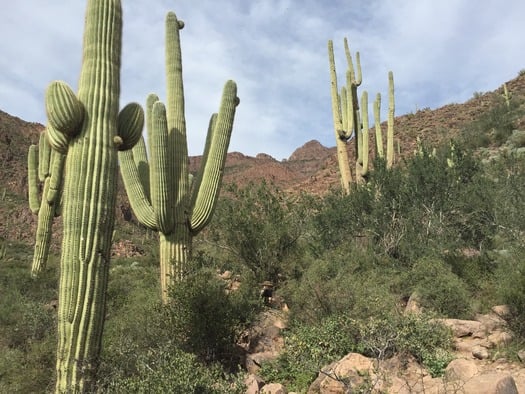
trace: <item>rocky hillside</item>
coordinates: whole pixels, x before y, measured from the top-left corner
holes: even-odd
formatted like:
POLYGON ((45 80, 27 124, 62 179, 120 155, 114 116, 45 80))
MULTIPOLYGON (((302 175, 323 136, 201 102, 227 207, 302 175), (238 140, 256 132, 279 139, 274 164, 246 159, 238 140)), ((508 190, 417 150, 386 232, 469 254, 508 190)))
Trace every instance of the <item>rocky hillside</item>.
MULTIPOLYGON (((291 192, 305 191, 311 193, 322 194, 339 185, 339 178, 335 148, 323 146, 316 140, 308 142, 296 149, 288 159, 279 161, 264 153, 251 157, 238 152, 228 153, 224 179, 225 183, 245 184, 251 181, 267 180, 291 192)), ((33 232, 34 220, 27 207, 27 150, 30 144, 38 142, 38 135, 44 125, 24 121, 0 110, 0 161, 2 168, 0 175, 0 196, 4 202, 0 206, 0 236, 9 239, 17 239, 31 242, 33 232)), ((422 109, 410 114, 398 116, 395 120, 396 143, 402 156, 411 155, 416 147, 417 139, 433 145, 456 136, 469 124, 501 100, 502 87, 495 91, 482 94, 475 94, 475 97, 462 104, 450 104, 434 110, 422 109)), ((525 74, 506 83, 515 101, 525 102, 525 74)), ((117 220, 129 219, 129 205, 126 200, 125 193, 121 190, 117 215, 117 220)), ((190 167, 192 171, 197 171, 201 157, 190 157, 190 167)), ((518 127, 525 127, 525 118, 518 121, 518 127)), ((352 158, 351 144, 347 144, 352 158)), ((381 126, 386 130, 386 123, 381 126)))

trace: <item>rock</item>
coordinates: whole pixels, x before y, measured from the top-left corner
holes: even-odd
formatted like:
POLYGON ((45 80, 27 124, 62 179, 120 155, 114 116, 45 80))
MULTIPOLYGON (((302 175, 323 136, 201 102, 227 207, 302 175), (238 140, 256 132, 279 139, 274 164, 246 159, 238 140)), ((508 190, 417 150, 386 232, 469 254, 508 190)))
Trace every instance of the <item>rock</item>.
POLYGON ((460 359, 455 359, 449 363, 445 370, 445 377, 447 381, 467 381, 478 373, 478 368, 474 360, 460 359))
POLYGON ((248 354, 245 359, 245 367, 248 373, 255 374, 258 372, 264 362, 270 361, 276 359, 279 354, 273 351, 263 351, 258 353, 248 354))
POLYGON ((350 353, 340 360, 322 369, 317 379, 313 382, 308 391, 308 394, 327 393, 333 394, 338 393, 346 393, 350 387, 355 387, 365 383, 365 377, 373 375, 373 360, 357 353, 350 353))
POLYGON ((498 306, 493 306, 491 309, 495 314, 504 319, 510 316, 510 309, 508 305, 496 305, 498 306))
POLYGON ((264 383, 262 379, 258 376, 254 374, 249 374, 244 380, 245 386, 246 384, 246 389, 245 394, 256 394, 260 393, 260 389, 264 386, 264 383))
POLYGON ((407 302, 407 304, 405 308, 405 314, 411 313, 416 314, 421 314, 423 310, 421 306, 421 302, 420 297, 418 293, 414 292, 415 293, 412 293, 407 302))
POLYGON ((513 377, 508 374, 501 372, 493 372, 475 376, 466 382, 461 391, 466 394, 519 394, 513 377))
POLYGON ((478 346, 473 347, 472 351, 472 355, 477 359, 482 360, 487 359, 489 358, 489 354, 488 349, 482 346, 476 345, 478 346))
POLYGON ((276 383, 270 383, 272 384, 267 384, 262 387, 260 391, 261 394, 287 394, 287 390, 286 389, 282 384, 276 383))
POLYGON ((220 273, 220 277, 224 280, 228 280, 232 278, 232 272, 228 270, 224 271, 221 275, 220 273))
POLYGON ((491 345, 492 346, 496 347, 498 346, 505 345, 511 342, 514 336, 510 333, 505 331, 496 331, 494 332, 488 336, 488 340, 491 345))
POLYGON ((459 338, 467 336, 471 336, 472 334, 483 330, 483 325, 478 321, 472 320, 450 319, 438 319, 437 321, 445 325, 451 329, 455 337, 459 338))
POLYGON ((522 349, 517 352, 517 356, 518 358, 522 363, 525 362, 525 349, 522 349))

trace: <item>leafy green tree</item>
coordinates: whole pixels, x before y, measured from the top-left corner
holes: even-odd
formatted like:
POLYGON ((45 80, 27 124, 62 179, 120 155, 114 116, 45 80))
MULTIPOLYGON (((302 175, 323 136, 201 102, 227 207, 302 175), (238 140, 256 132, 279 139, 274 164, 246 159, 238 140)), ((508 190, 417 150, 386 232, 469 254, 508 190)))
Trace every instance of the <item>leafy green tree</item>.
POLYGON ((230 257, 236 260, 253 273, 256 280, 261 281, 267 280, 277 283, 283 276, 296 275, 301 265, 301 257, 305 250, 301 246, 301 240, 308 236, 308 220, 309 212, 314 208, 314 201, 306 196, 293 197, 274 186, 263 182, 259 184, 251 184, 243 188, 232 185, 227 191, 226 195, 218 205, 215 219, 213 225, 213 238, 216 246, 226 251, 230 257))

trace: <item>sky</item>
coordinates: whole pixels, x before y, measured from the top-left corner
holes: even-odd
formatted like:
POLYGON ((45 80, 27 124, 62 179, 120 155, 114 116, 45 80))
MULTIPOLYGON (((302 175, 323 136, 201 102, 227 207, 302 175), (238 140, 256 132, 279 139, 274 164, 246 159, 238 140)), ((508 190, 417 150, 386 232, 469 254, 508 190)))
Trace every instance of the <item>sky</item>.
MULTIPOLYGON (((462 103, 473 97, 474 92, 493 91, 525 69, 525 0, 163 0, 123 0, 123 38, 120 106, 133 102, 144 104, 148 93, 155 93, 165 100, 164 47, 164 22, 167 11, 174 11, 185 24, 181 38, 188 146, 190 155, 202 155, 210 114, 218 111, 223 85, 229 78, 237 81, 240 104, 237 109, 229 151, 252 156, 265 152, 278 160, 287 159, 297 148, 314 139, 328 147, 335 146, 331 104, 327 41, 333 39, 339 82, 342 86, 346 67, 343 40, 348 39, 352 54, 360 51, 363 79, 360 92, 366 90, 372 99, 379 91, 383 96, 383 119, 387 118, 388 71, 394 71, 397 116, 426 108, 434 109, 450 103, 462 103)), ((81 62, 85 0, 0 0, 0 110, 28 121, 45 124, 44 93, 51 80, 64 80, 76 91, 81 62)))

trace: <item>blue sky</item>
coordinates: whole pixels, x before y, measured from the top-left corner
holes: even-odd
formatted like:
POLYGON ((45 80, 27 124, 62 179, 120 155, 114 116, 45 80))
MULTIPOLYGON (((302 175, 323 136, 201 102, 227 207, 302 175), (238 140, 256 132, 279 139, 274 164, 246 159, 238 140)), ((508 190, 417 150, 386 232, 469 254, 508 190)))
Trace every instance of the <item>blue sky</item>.
MULTIPOLYGON (((326 146, 335 146, 331 111, 327 40, 334 41, 340 83, 346 67, 343 46, 344 37, 348 38, 352 52, 359 51, 363 70, 362 90, 367 90, 372 98, 378 91, 386 96, 389 70, 393 70, 396 88, 396 116, 426 107, 435 108, 454 102, 464 102, 472 97, 473 93, 493 90, 525 68, 525 1, 521 0, 324 0, 122 0, 124 20, 121 80, 121 107, 132 100, 144 104, 147 94, 154 92, 165 98, 164 55, 164 19, 167 11, 174 11, 186 24, 181 33, 189 153, 194 156, 202 153, 209 116, 217 110, 224 82, 229 79, 237 81, 240 102, 229 149, 253 156, 264 151, 279 160, 289 157, 294 150, 314 138, 326 146)), ((80 67, 85 1, 75 0, 2 0, 0 20, 0 109, 28 121, 45 123, 43 92, 52 80, 65 80, 76 90, 80 67)))

